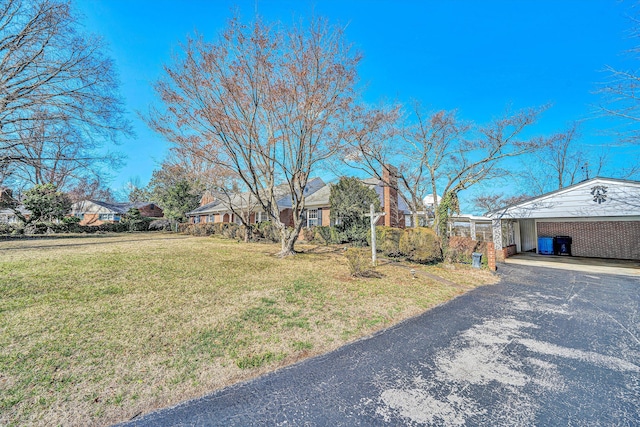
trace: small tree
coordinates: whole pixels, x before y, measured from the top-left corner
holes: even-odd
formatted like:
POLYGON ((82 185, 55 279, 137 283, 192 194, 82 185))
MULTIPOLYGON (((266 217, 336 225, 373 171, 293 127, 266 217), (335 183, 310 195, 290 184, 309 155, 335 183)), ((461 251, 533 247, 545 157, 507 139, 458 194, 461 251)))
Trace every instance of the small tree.
POLYGON ((184 222, 186 218, 185 213, 197 208, 199 204, 200 196, 195 192, 192 184, 187 179, 183 179, 175 183, 163 188, 156 186, 153 192, 153 200, 160 204, 163 208, 165 217, 176 220, 180 222, 184 222))
POLYGON ((376 210, 380 210, 380 201, 378 195, 374 189, 369 187, 362 183, 359 179, 355 178, 342 177, 337 184, 331 187, 330 199, 331 211, 331 217, 336 224, 337 231, 341 233, 344 240, 360 244, 365 244, 367 239, 367 233, 369 229, 369 219, 363 215, 369 212, 372 202, 376 210))
POLYGON ((137 208, 130 208, 124 216, 121 222, 127 226, 130 231, 146 231, 148 226, 145 219, 137 208))
POLYGON ((55 185, 51 184, 42 184, 35 186, 24 193, 23 203, 26 208, 31 211, 31 221, 51 221, 55 219, 62 219, 71 209, 71 200, 67 195, 59 191, 55 185))

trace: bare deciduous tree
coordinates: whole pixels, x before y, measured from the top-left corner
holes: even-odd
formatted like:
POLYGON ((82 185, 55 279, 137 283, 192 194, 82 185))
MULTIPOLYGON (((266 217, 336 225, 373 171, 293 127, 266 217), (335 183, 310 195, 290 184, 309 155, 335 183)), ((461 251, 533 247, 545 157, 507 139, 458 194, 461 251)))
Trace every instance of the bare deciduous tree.
MULTIPOLYGON (((423 206, 422 201, 426 195, 433 194, 434 203, 433 210, 438 211, 438 196, 452 195, 449 199, 456 198, 457 193, 488 179, 503 176, 508 173, 501 165, 504 160, 536 151, 547 142, 539 137, 522 139, 521 135, 525 129, 534 123, 546 107, 525 110, 512 114, 506 114, 485 126, 478 126, 460 121, 454 112, 442 111, 430 114, 424 112, 419 103, 414 103, 412 115, 406 117, 401 131, 392 143, 376 138, 356 140, 358 156, 346 157, 350 164, 367 170, 380 178, 385 164, 395 162, 399 165, 398 190, 406 195, 411 209, 416 212, 423 206)), ((434 227, 439 221, 436 215, 434 227)))
POLYGON ((95 166, 98 159, 111 157, 96 153, 105 141, 115 141, 120 134, 130 132, 129 122, 124 118, 122 102, 118 95, 118 83, 112 61, 103 54, 103 45, 99 38, 82 35, 70 8, 70 2, 62 0, 7 0, 0 3, 0 167, 19 173, 17 178, 28 178, 33 184, 55 178, 62 183, 72 176, 81 176, 80 170, 95 166))
POLYGON ((229 172, 241 182, 241 190, 249 191, 281 232, 281 256, 293 254, 296 240, 303 223, 301 216, 305 205, 305 192, 309 178, 318 165, 334 154, 350 132, 347 119, 355 100, 356 67, 361 58, 345 43, 342 31, 319 18, 306 25, 299 24, 292 27, 270 26, 259 20, 249 27, 234 17, 216 42, 210 43, 199 37, 187 41, 180 56, 174 59, 174 64, 165 67, 166 78, 156 83, 156 91, 162 103, 162 109, 152 109, 148 122, 153 128, 179 147, 229 172), (278 204, 278 183, 284 183, 290 196, 293 224, 291 229, 281 220, 278 204))

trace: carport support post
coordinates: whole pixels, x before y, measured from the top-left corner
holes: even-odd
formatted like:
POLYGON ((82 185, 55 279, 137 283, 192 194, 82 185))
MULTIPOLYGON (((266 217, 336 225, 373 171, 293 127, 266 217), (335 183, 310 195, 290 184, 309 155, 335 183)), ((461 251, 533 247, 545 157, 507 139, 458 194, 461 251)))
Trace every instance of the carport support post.
POLYGON ((472 240, 477 241, 476 230, 476 224, 474 220, 470 220, 470 236, 472 240))
POLYGON ((503 257, 498 257, 497 254, 499 250, 501 253, 503 248, 502 243, 502 223, 501 219, 492 219, 492 231, 494 247, 494 255, 499 260, 503 260, 503 257))

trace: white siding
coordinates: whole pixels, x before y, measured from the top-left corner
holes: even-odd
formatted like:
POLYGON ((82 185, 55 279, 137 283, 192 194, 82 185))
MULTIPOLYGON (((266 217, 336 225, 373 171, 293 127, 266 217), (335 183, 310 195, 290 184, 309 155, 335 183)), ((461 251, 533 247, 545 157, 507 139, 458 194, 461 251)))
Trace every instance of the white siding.
POLYGON ((519 220, 520 225, 521 245, 521 250, 524 252, 532 250, 537 248, 536 228, 534 219, 519 220))
POLYGON ((594 179, 548 195, 508 208, 501 212, 494 212, 493 218, 569 218, 627 216, 640 216, 640 183, 602 179, 594 179), (600 203, 591 191, 597 186, 606 186, 606 192, 600 203))

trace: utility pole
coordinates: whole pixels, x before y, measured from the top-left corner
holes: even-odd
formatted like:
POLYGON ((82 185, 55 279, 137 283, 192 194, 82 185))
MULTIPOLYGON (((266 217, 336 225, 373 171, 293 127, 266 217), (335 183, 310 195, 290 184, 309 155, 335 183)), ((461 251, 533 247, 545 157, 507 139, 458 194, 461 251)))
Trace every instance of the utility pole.
POLYGON ((375 210, 374 204, 370 204, 370 213, 364 215, 370 217, 371 235, 372 260, 372 265, 375 267, 377 264, 377 259, 376 238, 376 223, 381 217, 385 215, 384 211, 376 213, 375 210))

